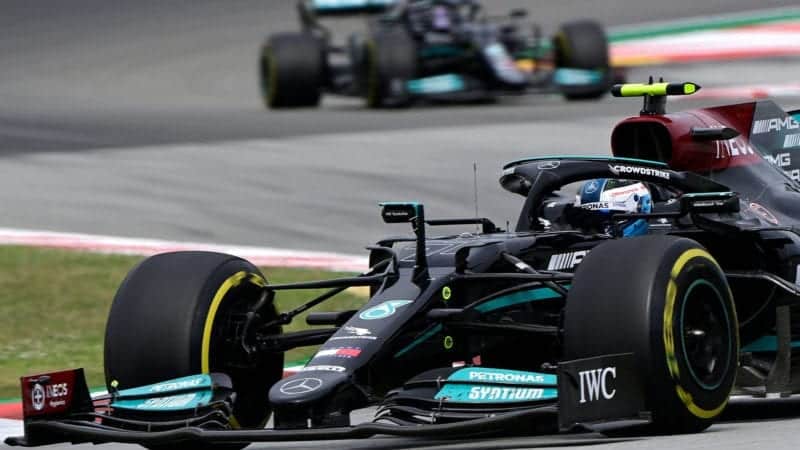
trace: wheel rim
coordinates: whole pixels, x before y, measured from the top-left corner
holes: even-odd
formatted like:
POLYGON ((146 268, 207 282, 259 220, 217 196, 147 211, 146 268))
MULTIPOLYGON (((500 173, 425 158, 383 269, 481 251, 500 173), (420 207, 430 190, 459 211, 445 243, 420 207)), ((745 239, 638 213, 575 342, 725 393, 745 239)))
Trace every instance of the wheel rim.
POLYGON ((679 327, 685 361, 689 372, 697 384, 705 390, 716 390, 726 379, 732 354, 729 316, 722 295, 716 287, 704 280, 696 280, 687 289, 682 303, 679 327))
MULTIPOLYGON (((262 391, 266 393, 270 384, 277 380, 269 380, 269 368, 264 366, 250 367, 238 344, 243 323, 247 312, 258 299, 260 291, 266 283, 261 276, 254 273, 240 272, 228 279, 233 281, 232 286, 219 293, 219 308, 214 312, 208 332, 208 345, 204 351, 204 363, 202 369, 204 373, 219 371, 226 373, 232 378, 235 390, 243 397, 235 402, 232 423, 236 428, 241 427, 247 428, 264 426, 271 412, 271 408, 252 410, 248 404, 250 399, 244 397, 254 394, 250 390, 262 391)), ((280 332, 279 326, 276 331, 280 332)))

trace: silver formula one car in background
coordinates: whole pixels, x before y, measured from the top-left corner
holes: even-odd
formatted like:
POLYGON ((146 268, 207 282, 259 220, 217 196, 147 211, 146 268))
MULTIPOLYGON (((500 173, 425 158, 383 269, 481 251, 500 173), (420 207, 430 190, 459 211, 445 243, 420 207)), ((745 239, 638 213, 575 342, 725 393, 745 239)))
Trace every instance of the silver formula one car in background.
POLYGON ((525 20, 528 14, 527 10, 515 10, 502 17, 491 17, 484 13, 481 3, 475 0, 410 0, 406 1, 368 0, 315 0, 298 2, 302 31, 269 35, 261 50, 260 76, 263 99, 268 108, 316 106, 324 92, 363 97, 368 107, 404 105, 416 99, 463 101, 485 100, 504 94, 521 94, 534 91, 559 92, 569 99, 597 98, 606 93, 614 76, 610 68, 607 38, 601 24, 586 20, 563 24, 553 37, 542 37, 539 27, 525 20), (343 44, 335 42, 332 32, 320 22, 320 17, 372 13, 378 17, 368 21, 367 34, 352 33, 343 44))

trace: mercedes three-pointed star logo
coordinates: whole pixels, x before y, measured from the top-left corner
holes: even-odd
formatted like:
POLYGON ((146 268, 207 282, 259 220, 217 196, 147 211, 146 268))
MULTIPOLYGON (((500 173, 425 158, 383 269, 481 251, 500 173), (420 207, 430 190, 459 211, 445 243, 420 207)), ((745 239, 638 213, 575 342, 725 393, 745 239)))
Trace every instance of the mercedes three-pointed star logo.
POLYGON ((560 161, 543 161, 543 162, 538 163, 537 168, 541 170, 546 170, 555 169, 559 167, 560 165, 560 161))
POLYGON ((44 409, 45 403, 45 391, 41 384, 36 383, 34 386, 31 393, 32 405, 35 411, 40 411, 44 409))
POLYGON ((280 388, 280 392, 286 395, 298 395, 308 393, 316 390, 322 386, 323 382, 321 379, 315 378, 300 378, 298 379, 291 380, 283 384, 280 388))

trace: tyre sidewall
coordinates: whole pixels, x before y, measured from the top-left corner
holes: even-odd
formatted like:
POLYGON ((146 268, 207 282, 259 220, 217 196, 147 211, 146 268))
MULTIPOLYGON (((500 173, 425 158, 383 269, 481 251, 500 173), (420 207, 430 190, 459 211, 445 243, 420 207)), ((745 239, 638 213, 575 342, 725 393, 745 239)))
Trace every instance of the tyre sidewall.
MULTIPOLYGON (((124 389, 200 373, 224 372, 232 377, 237 397, 234 407, 234 416, 242 427, 259 426, 268 418, 270 411, 267 399, 268 389, 282 376, 283 354, 272 355, 264 364, 240 370, 231 370, 220 366, 214 345, 222 330, 215 321, 236 301, 253 301, 260 284, 266 283, 259 270, 247 261, 228 255, 205 252, 179 252, 159 255, 146 259, 130 272, 119 288, 112 305, 106 330, 105 353, 106 382, 110 387, 113 381, 119 380, 119 387, 124 389), (241 297, 244 293, 232 289, 244 289, 247 285, 247 298, 241 297)), ((267 314, 277 315, 273 304, 267 314)))
POLYGON ((324 42, 319 38, 306 33, 279 33, 269 37, 261 49, 260 56, 259 72, 262 97, 268 108, 285 108, 318 106, 327 71, 324 42))
POLYGON ((704 385, 691 371, 686 350, 686 338, 683 332, 683 321, 688 302, 699 301, 686 295, 698 287, 698 280, 709 285, 718 295, 719 306, 726 318, 724 328, 727 339, 727 357, 724 364, 730 374, 735 375, 738 358, 738 330, 732 296, 723 273, 711 255, 701 248, 694 246, 688 240, 672 248, 663 260, 658 276, 654 280, 651 296, 650 319, 651 339, 649 363, 653 376, 650 383, 650 390, 655 393, 649 407, 656 417, 657 422, 668 423, 681 419, 673 413, 679 408, 688 412, 684 426, 705 428, 711 420, 719 415, 726 405, 735 380, 735 376, 730 376, 717 385, 704 385))
POLYGON ((633 352, 637 369, 644 384, 645 407, 653 414, 653 426, 647 431, 659 433, 695 432, 706 428, 725 406, 735 378, 738 347, 737 322, 731 294, 723 273, 711 256, 696 241, 670 236, 646 236, 612 241, 596 246, 578 266, 566 303, 564 329, 564 359, 569 360, 633 352), (732 338, 727 344, 731 357, 726 368, 724 382, 710 390, 702 387, 690 374, 679 328, 686 293, 697 278, 707 281, 721 293, 722 306, 728 318, 725 328, 732 338))
POLYGON ((601 81, 591 85, 565 85, 559 86, 564 96, 569 100, 589 100, 599 98, 606 94, 611 85, 612 74, 609 62, 609 49, 607 37, 601 24, 586 20, 563 24, 553 38, 553 44, 555 51, 555 64, 557 68, 569 68, 599 71, 604 75, 601 81))
POLYGON ((391 99, 391 84, 394 80, 407 81, 415 77, 417 70, 417 49, 415 41, 405 30, 398 28, 392 28, 377 33, 364 43, 363 66, 361 70, 363 83, 365 87, 365 100, 367 107, 376 108, 387 106, 394 101, 399 107, 406 103, 401 99, 391 99))

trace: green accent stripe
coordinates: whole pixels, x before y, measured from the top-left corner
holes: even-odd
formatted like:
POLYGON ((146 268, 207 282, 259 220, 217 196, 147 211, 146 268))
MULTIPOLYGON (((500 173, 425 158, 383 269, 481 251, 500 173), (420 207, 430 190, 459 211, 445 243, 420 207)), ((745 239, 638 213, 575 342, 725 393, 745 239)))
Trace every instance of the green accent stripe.
POLYGON ((436 334, 442 331, 443 327, 440 323, 427 331, 415 339, 415 340, 395 354, 394 357, 397 358, 403 355, 411 350, 423 342, 429 339, 436 334))
MULTIPOLYGON (((777 336, 771 335, 763 336, 755 341, 740 349, 740 352, 772 352, 777 351, 777 336)), ((791 347, 796 348, 800 347, 800 341, 791 341, 791 347)))
POLYGON ((658 161, 621 157, 613 157, 597 155, 555 155, 551 156, 531 157, 517 160, 508 163, 503 166, 504 169, 531 162, 553 160, 589 160, 613 162, 626 162, 667 167, 668 167, 668 164, 658 161))
POLYGON ((502 296, 479 305, 474 309, 483 313, 505 308, 532 301, 547 300, 561 298, 561 295, 549 288, 540 288, 533 290, 521 291, 502 296))
MULTIPOLYGON (((498 297, 480 305, 475 308, 478 312, 487 312, 533 301, 546 300, 561 298, 561 295, 549 288, 542 287, 533 289, 516 292, 498 297)), ((442 331, 443 326, 438 324, 421 335, 405 347, 398 351, 394 356, 396 358, 400 357, 438 333, 442 331)))
POLYGON ((800 20, 800 8, 793 7, 771 10, 721 16, 704 17, 654 24, 649 24, 613 28, 609 33, 609 41, 613 43, 630 40, 656 37, 690 32, 725 29, 780 22, 800 20))

